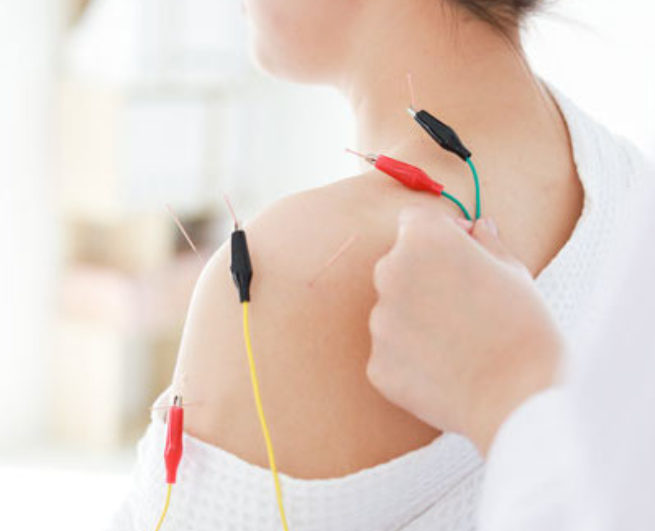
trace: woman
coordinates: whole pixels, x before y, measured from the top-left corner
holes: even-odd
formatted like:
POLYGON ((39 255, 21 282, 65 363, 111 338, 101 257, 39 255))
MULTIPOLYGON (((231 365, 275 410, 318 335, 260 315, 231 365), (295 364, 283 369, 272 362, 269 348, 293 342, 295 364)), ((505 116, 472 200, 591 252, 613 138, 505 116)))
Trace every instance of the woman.
MULTIPOLYGON (((526 264, 564 332, 573 333, 581 317, 584 299, 594 289, 595 273, 610 248, 612 227, 622 219, 621 203, 638 175, 638 158, 563 98, 550 90, 530 71, 521 50, 518 27, 537 0, 247 0, 245 7, 251 24, 254 53, 260 65, 274 75, 298 81, 333 85, 347 97, 358 122, 358 149, 383 153, 419 165, 471 208, 475 200, 467 170, 457 158, 438 149, 405 114, 410 100, 406 79, 411 72, 417 107, 427 109, 455 127, 473 153, 482 177, 483 216, 494 218, 510 251, 526 264)), ((285 501, 291 529, 459 529, 472 529, 483 462, 468 440, 438 431, 389 403, 367 380, 366 367, 370 349, 368 318, 376 299, 372 277, 375 262, 389 250, 395 238, 398 212, 408 205, 424 205, 436 214, 459 215, 452 205, 428 195, 413 192, 368 168, 362 174, 284 199, 271 207, 247 227, 255 274, 251 312, 253 340, 264 400, 283 484, 285 501), (309 282, 336 250, 354 236, 355 244, 314 283, 309 282)), ((229 273, 229 250, 224 246, 212 257, 194 291, 172 389, 197 406, 187 408, 185 453, 167 521, 171 529, 279 529, 275 501, 250 386, 241 332, 241 313, 229 273)), ((161 453, 165 430, 160 415, 156 415, 141 444, 135 484, 116 529, 143 529, 155 522, 165 497, 161 453)), ((161 397, 160 405, 171 401, 170 391, 161 397)))

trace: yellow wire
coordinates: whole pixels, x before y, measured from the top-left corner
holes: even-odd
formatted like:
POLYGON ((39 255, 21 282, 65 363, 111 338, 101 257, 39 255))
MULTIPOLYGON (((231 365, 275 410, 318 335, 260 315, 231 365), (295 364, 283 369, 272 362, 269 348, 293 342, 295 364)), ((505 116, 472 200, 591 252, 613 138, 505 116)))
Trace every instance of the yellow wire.
POLYGON ((284 506, 281 486, 276 465, 272 442, 264 412, 261 398, 253 353, 249 326, 248 307, 248 301, 242 303, 243 309, 243 326, 244 336, 250 371, 251 380, 254 397, 258 415, 266 446, 270 468, 274 481, 277 500, 281 521, 284 531, 288 531, 288 526, 284 506))
POLYGON ((172 488, 172 484, 168 484, 167 492, 166 497, 164 508, 161 515, 157 525, 155 531, 160 531, 161 528, 169 508, 170 501, 172 488))

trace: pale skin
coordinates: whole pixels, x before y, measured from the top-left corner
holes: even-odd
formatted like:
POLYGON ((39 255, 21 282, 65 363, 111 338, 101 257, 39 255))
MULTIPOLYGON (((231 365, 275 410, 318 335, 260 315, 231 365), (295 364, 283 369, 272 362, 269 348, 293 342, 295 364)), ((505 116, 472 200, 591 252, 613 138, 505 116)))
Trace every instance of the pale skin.
MULTIPOLYGON (((451 155, 442 153, 406 115, 409 94, 406 87, 406 72, 412 72, 418 105, 436 113, 455 126, 475 154, 482 175, 484 215, 495 218, 506 246, 534 276, 543 269, 568 239, 582 209, 582 191, 573 165, 567 130, 555 104, 533 76, 517 51, 518 41, 511 44, 490 26, 438 0, 312 0, 251 0, 246 3, 251 24, 254 53, 262 66, 279 77, 333 85, 348 98, 359 126, 357 150, 383 152, 422 167, 472 208, 473 191, 466 167, 451 155)), ((375 465, 425 445, 442 432, 390 402, 368 380, 366 370, 371 350, 369 316, 378 297, 372 280, 376 262, 390 250, 396 239, 398 214, 409 205, 423 206, 436 216, 458 217, 458 211, 442 199, 410 191, 369 168, 362 174, 279 201, 246 226, 255 273, 252 289, 251 324, 264 401, 281 472, 304 478, 336 477, 375 465), (358 239, 313 285, 309 283, 327 260, 355 233, 358 239)), ((223 245, 212 257, 197 285, 189 311, 173 384, 196 406, 187 408, 186 431, 250 462, 268 466, 252 398, 241 330, 241 312, 229 272, 229 248, 223 245)))
POLYGON ((495 223, 488 219, 464 223, 417 208, 401 212, 397 242, 389 253, 377 263, 374 278, 379 300, 370 317, 372 352, 367 369, 369 380, 391 401, 431 425, 468 436, 476 445, 482 454, 486 454, 499 428, 510 413, 532 395, 553 385, 564 346, 564 342, 526 267, 511 254, 499 237, 495 223))

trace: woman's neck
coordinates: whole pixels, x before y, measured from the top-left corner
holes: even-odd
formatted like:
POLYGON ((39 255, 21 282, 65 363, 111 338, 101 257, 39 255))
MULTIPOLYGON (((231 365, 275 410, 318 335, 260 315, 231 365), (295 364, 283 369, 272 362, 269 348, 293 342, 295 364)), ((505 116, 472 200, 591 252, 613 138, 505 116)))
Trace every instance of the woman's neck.
POLYGON ((455 10, 446 9, 438 2, 428 3, 381 0, 369 3, 370 7, 362 20, 361 31, 343 70, 344 75, 337 85, 350 102, 358 125, 358 149, 368 152, 380 152, 405 158, 417 164, 424 162, 428 165, 458 164, 446 154, 435 157, 435 148, 429 139, 407 115, 406 110, 412 99, 407 74, 411 75, 417 109, 426 109, 455 128, 459 135, 474 152, 495 152, 524 129, 526 114, 543 126, 552 128, 551 135, 561 134, 561 123, 557 132, 558 112, 526 64, 519 43, 518 35, 505 35, 484 22, 455 10))

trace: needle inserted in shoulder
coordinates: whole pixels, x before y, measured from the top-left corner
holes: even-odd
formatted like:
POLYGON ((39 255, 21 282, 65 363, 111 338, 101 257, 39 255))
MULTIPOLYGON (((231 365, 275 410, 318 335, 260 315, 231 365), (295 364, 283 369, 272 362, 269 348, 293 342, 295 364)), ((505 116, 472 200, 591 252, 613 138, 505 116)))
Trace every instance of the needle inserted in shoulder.
POLYGON ((233 219, 234 223, 234 231, 239 230, 240 227, 238 219, 231 203, 229 198, 227 194, 224 194, 223 197, 227 205, 233 219))
POLYGON ((309 282, 308 285, 309 287, 313 287, 318 279, 345 253, 358 238, 358 234, 354 234, 349 237, 329 259, 321 268, 309 282))
POLYGON ((183 225, 170 204, 165 204, 166 208, 173 219, 178 228, 189 245, 198 258, 202 261, 202 257, 196 247, 194 243, 185 229, 183 225))

